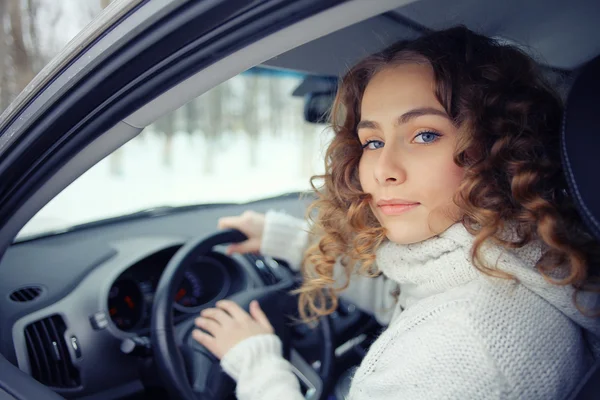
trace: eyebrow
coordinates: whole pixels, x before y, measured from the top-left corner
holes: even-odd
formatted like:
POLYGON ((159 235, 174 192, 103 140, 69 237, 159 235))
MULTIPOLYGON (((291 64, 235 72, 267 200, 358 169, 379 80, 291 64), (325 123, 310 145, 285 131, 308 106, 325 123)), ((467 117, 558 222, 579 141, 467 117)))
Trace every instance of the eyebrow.
MULTIPOLYGON (((450 118, 445 111, 442 111, 435 108, 427 107, 418 108, 408 111, 397 118, 396 125, 400 125, 405 124, 416 118, 427 115, 432 115, 441 116, 445 118, 450 120, 450 118)), ((357 125, 357 130, 366 128, 367 129, 378 129, 380 125, 376 122, 367 120, 361 120, 357 125)))

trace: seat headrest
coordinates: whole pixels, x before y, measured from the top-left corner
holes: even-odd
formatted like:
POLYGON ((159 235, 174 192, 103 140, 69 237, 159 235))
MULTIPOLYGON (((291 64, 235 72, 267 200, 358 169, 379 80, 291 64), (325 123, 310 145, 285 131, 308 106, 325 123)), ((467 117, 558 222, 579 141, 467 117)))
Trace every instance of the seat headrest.
POLYGON ((575 201, 581 215, 591 232, 600 240, 600 55, 584 66, 577 76, 568 96, 564 115, 561 141, 563 164, 571 194, 575 201))

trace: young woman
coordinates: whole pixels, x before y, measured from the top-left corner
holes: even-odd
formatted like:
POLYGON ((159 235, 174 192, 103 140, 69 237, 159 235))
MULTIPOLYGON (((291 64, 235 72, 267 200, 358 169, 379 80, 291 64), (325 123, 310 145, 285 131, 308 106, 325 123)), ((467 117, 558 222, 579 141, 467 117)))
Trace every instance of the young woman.
MULTIPOLYGON (((242 229, 251 239, 231 251, 256 251, 286 259, 297 268, 301 265, 305 279, 300 296, 300 310, 306 318, 331 312, 338 294, 349 298, 388 327, 374 343, 353 377, 349 399, 565 399, 594 362, 593 346, 600 336, 598 293, 592 287, 598 246, 582 227, 565 191, 558 148, 562 107, 559 98, 544 81, 534 62, 519 50, 458 27, 394 45, 361 61, 344 76, 331 115, 335 135, 326 156, 326 172, 313 209, 317 213, 311 229, 316 242, 301 260, 310 237, 299 220, 274 212, 223 219, 220 226, 242 229), (334 299, 331 309, 324 306, 323 295, 334 299)), ((280 342, 255 301, 249 315, 228 300, 201 312, 194 337, 220 358, 224 370, 237 381, 237 395, 240 400, 301 399, 298 383, 281 354, 280 342)))

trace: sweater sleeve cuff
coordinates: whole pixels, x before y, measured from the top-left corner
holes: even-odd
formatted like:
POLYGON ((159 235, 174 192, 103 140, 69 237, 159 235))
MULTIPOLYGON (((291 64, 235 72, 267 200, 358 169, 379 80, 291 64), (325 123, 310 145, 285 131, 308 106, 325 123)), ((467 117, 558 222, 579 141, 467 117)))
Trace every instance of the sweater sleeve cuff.
POLYGON ((281 259, 289 263, 291 269, 295 270, 299 270, 302 262, 304 252, 308 244, 308 225, 305 221, 281 212, 272 211, 268 211, 265 216, 265 224, 260 252, 271 257, 281 259))
POLYGON ((240 342, 228 351, 221 360, 221 365, 224 371, 237 382, 242 373, 251 369, 256 366, 268 361, 269 359, 282 357, 282 345, 280 340, 275 334, 264 334, 250 337, 240 342))

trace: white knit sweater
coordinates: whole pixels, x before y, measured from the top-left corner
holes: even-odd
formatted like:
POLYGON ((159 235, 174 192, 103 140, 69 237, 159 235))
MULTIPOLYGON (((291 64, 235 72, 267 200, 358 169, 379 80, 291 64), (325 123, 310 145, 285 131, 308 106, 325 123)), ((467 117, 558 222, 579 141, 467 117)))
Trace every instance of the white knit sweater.
MULTIPOLYGON (((548 284, 533 267, 541 252, 540 245, 530 245, 514 252, 490 245, 486 246, 483 253, 488 263, 515 276, 517 281, 489 277, 479 272, 470 262, 469 254, 473 237, 458 223, 438 236, 413 245, 402 245, 386 242, 377 251, 377 267, 390 279, 354 277, 343 296, 389 325, 371 347, 354 376, 348 398, 352 400, 433 399, 565 399, 592 365, 593 359, 586 337, 596 340, 600 335, 598 320, 583 316, 573 305, 571 288, 548 284), (397 304, 389 293, 397 283, 402 290, 397 304)), ((289 363, 281 357, 281 343, 275 335, 262 335, 247 339, 230 350, 221 361, 224 370, 237 381, 238 400, 261 400, 302 399, 297 379, 291 371, 289 363)), ((307 235, 302 221, 280 213, 268 212, 262 247, 263 254, 285 259, 297 268, 307 243, 307 235)), ((585 294, 579 298, 583 307, 598 306, 598 295, 585 294)))

